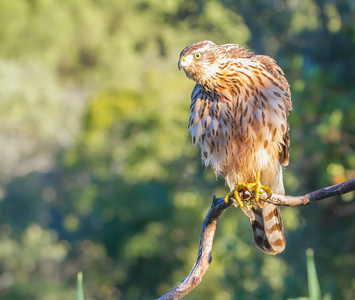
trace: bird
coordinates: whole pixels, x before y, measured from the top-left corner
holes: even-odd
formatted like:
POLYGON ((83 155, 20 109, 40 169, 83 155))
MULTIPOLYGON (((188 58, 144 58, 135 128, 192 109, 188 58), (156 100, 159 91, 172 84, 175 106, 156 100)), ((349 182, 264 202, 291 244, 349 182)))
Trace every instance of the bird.
POLYGON ((193 145, 199 145, 201 152, 201 157, 204 164, 212 167, 216 175, 222 175, 230 190, 225 199, 227 203, 235 194, 236 203, 249 218, 254 240, 256 247, 268 254, 277 254, 283 251, 286 245, 284 230, 279 207, 264 201, 259 201, 259 194, 263 192, 281 194, 285 193, 283 181, 283 167, 289 164, 289 149, 290 145, 288 116, 292 107, 290 87, 282 69, 278 65, 274 59, 266 55, 257 55, 246 48, 237 44, 226 44, 218 45, 211 41, 206 40, 189 45, 181 51, 178 63, 179 70, 183 69, 187 77, 196 83, 191 95, 190 116, 188 127, 191 134, 193 145), (246 203, 239 198, 238 192, 244 190, 255 190, 254 200, 246 203))

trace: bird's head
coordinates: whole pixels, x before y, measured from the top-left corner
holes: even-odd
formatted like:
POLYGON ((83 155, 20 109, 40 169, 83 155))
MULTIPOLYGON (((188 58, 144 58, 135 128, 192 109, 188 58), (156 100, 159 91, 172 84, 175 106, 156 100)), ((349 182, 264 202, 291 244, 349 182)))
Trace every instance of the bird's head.
POLYGON ((181 51, 179 60, 178 65, 179 69, 183 69, 185 72, 187 77, 193 80, 198 84, 204 87, 206 84, 216 71, 216 64, 214 64, 216 57, 216 51, 218 51, 218 46, 211 41, 202 41, 190 45, 181 51))

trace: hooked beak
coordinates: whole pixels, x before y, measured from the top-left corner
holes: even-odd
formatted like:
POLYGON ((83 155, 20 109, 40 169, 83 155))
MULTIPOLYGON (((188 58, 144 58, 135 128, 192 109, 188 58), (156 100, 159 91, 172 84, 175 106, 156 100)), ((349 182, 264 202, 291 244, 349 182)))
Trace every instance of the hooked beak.
POLYGON ((181 70, 181 68, 183 68, 185 64, 185 56, 182 55, 179 60, 178 65, 179 70, 181 70))

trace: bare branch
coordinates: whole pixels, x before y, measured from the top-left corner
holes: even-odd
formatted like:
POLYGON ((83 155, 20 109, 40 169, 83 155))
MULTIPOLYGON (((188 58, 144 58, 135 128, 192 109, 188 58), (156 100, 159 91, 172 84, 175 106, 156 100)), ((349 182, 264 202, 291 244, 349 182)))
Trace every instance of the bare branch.
MULTIPOLYGON (((177 286, 166 294, 156 300, 177 300, 182 298, 193 289, 199 285, 212 260, 212 256, 211 254, 214 236, 218 219, 224 210, 237 202, 233 198, 227 203, 224 202, 224 198, 218 198, 214 197, 211 207, 206 216, 202 227, 198 255, 195 264, 187 277, 177 286)), ((275 204, 281 206, 304 206, 333 196, 347 193, 355 190, 355 178, 340 184, 327 187, 307 194, 302 196, 296 196, 274 195, 269 196, 265 194, 260 195, 260 200, 275 204)), ((240 191, 239 195, 243 201, 250 201, 254 196, 254 192, 240 191)))
POLYGON ((188 276, 177 286, 166 294, 158 299, 156 300, 171 300, 180 299, 197 286, 198 286, 201 281, 203 276, 208 268, 212 260, 211 251, 218 218, 225 209, 233 204, 234 200, 230 201, 229 203, 225 203, 223 198, 218 198, 214 197, 211 207, 206 216, 203 225, 201 234, 198 254, 196 262, 188 276))
POLYGON ((264 194, 259 197, 266 202, 272 203, 276 205, 283 206, 302 206, 314 203, 321 200, 334 196, 344 194, 355 190, 355 178, 346 182, 339 184, 323 188, 313 192, 307 194, 302 196, 273 195, 268 197, 264 194))

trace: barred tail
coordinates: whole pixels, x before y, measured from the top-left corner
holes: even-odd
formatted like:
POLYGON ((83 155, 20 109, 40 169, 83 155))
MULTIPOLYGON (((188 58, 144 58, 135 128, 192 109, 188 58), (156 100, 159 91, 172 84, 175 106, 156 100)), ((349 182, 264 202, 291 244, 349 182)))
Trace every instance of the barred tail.
POLYGON ((264 252, 270 254, 277 254, 281 252, 285 249, 286 242, 284 232, 283 225, 281 220, 280 209, 279 207, 269 203, 265 203, 263 208, 253 206, 253 211, 255 216, 255 220, 250 220, 254 238, 255 243, 258 248, 264 252))

